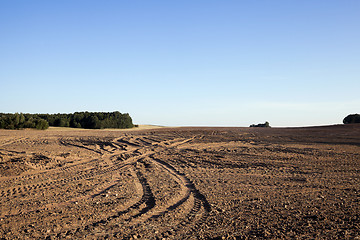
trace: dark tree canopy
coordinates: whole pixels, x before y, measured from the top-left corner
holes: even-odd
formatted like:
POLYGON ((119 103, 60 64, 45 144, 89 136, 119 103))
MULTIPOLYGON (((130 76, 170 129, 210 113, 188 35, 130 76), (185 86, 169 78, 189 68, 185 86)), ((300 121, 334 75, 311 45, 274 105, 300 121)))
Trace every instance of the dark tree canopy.
POLYGON ((33 128, 42 129, 46 129, 50 126, 94 129, 113 128, 130 128, 134 127, 131 117, 128 113, 123 114, 117 111, 115 112, 77 112, 70 114, 21 114, 23 113, 8 114, 0 113, 0 128, 11 129, 33 128))
POLYGON ((267 127, 267 128, 271 127, 269 123, 269 122, 266 121, 265 123, 261 124, 262 123, 258 124, 253 124, 249 126, 251 127, 267 127))
POLYGON ((50 126, 46 120, 42 119, 34 114, 24 114, 20 113, 10 114, 0 113, 0 128, 5 129, 17 129, 30 128, 34 128, 42 130, 46 129, 50 126))
POLYGON ((347 116, 343 119, 343 123, 345 124, 360 123, 360 114, 351 114, 347 116))

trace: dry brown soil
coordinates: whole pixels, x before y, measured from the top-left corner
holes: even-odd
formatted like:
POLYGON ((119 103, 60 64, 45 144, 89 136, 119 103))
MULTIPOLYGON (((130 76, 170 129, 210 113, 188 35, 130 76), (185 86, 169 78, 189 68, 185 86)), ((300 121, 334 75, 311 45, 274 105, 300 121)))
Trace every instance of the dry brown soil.
POLYGON ((76 130, 70 131, 0 130, 0 239, 208 239, 360 239, 360 125, 340 125, 327 127, 270 129, 248 128, 169 128, 137 131, 76 130))

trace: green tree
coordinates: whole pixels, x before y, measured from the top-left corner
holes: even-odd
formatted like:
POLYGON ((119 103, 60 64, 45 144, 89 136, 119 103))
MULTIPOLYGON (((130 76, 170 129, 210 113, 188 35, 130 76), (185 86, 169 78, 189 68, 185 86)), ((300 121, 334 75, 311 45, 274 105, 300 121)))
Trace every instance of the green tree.
POLYGON ((25 121, 24 126, 24 128, 35 128, 36 126, 35 122, 33 118, 34 117, 30 117, 29 119, 25 121))
POLYGON ((49 125, 47 121, 43 119, 38 119, 36 122, 36 126, 35 124, 36 129, 43 130, 48 129, 49 125))

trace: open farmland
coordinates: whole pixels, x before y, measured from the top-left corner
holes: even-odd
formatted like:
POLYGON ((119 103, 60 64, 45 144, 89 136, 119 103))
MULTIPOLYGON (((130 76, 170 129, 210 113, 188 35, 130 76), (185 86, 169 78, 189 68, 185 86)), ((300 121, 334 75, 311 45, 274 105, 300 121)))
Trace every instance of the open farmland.
POLYGON ((327 238, 360 239, 360 125, 341 125, 326 127, 277 129, 249 128, 162 128, 137 131, 80 130, 66 131, 50 129, 45 131, 29 130, 0 130, 0 238, 7 239, 153 239, 226 239, 269 238, 298 239, 327 238))

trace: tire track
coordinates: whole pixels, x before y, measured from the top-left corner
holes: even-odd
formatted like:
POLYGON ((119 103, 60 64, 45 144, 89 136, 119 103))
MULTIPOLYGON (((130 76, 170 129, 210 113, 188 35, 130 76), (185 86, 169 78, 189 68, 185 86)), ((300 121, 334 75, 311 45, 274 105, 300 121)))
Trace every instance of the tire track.
MULTIPOLYGON (((72 181, 77 181, 83 179, 89 178, 113 171, 118 170, 113 167, 103 170, 97 171, 97 175, 90 173, 91 174, 85 172, 95 170, 95 167, 91 167, 90 170, 82 171, 74 171, 81 165, 86 165, 83 168, 90 168, 86 166, 87 165, 99 162, 99 159, 95 159, 88 161, 75 165, 69 166, 54 170, 44 171, 37 174, 37 178, 43 177, 44 179, 47 174, 49 179, 49 177, 54 177, 55 174, 59 175, 63 172, 70 172, 77 175, 77 177, 73 177, 62 179, 55 178, 56 180, 45 183, 36 183, 31 185, 27 185, 31 189, 36 188, 34 189, 41 188, 51 185, 64 184, 68 183, 72 181)), ((60 143, 66 146, 72 146, 80 148, 84 148, 88 150, 93 151, 92 149, 77 144, 73 144, 64 141, 60 141, 60 143)), ((126 160, 131 157, 137 156, 139 154, 129 153, 124 153, 120 155, 122 160, 126 160)), ((22 176, 23 182, 28 182, 29 179, 35 179, 34 175, 28 175, 26 176, 22 176)), ((9 193, 5 196, 7 197, 22 191, 20 190, 24 188, 19 187, 18 190, 8 191, 9 193)), ((17 176, 16 178, 9 180, 3 182, 3 187, 7 183, 12 184, 14 180, 20 179, 17 176)), ((5 191, 4 189, 0 194, 0 198, 5 195, 5 191)), ((100 150, 95 152, 100 153, 100 150)))
MULTIPOLYGON (((99 186, 86 195, 82 196, 76 196, 63 202, 46 204, 40 207, 36 207, 36 209, 26 211, 22 211, 21 214, 25 214, 37 212, 37 211, 46 209, 47 210, 56 208, 60 208, 71 204, 98 196, 110 189, 114 187, 119 183, 118 179, 113 179, 111 182, 102 184, 103 185, 99 186)), ((58 189, 65 185, 69 184, 68 180, 78 181, 89 178, 93 178, 97 176, 108 174, 109 172, 113 173, 133 163, 124 163, 124 164, 116 166, 96 172, 96 174, 90 173, 81 177, 76 176, 68 179, 62 179, 57 181, 57 185, 58 189)), ((27 195, 32 192, 37 193, 35 192, 43 191, 49 188, 55 188, 53 183, 47 182, 49 183, 43 183, 25 187, 23 188, 28 190, 27 195)), ((6 192, 9 194, 15 194, 19 192, 14 188, 6 192)), ((6 214, 0 215, 0 217, 12 217, 16 216, 20 214, 20 213, 10 215, 6 214)), ((4 197, 9 197, 8 195, 4 197)))
MULTIPOLYGON (((125 208, 116 212, 116 213, 106 217, 85 225, 85 226, 70 230, 73 231, 73 234, 80 233, 83 235, 86 233, 90 233, 94 231, 94 228, 107 226, 112 223, 119 222, 120 220, 127 226, 132 226, 131 221, 145 214, 155 207, 155 198, 153 194, 150 186, 147 181, 147 180, 140 170, 136 169, 138 170, 133 170, 133 175, 135 175, 138 180, 138 184, 136 185, 136 189, 138 193, 142 197, 138 201, 129 206, 125 206, 125 208)), ((132 168, 136 168, 135 164, 131 164, 132 168)), ((98 193, 97 195, 102 194, 98 193)), ((61 235, 60 233, 57 235, 61 235)))
POLYGON ((155 156, 151 155, 151 159, 159 164, 171 174, 181 181, 184 186, 193 194, 195 198, 199 199, 202 203, 203 206, 207 212, 211 212, 211 206, 208 202, 204 195, 200 193, 200 192, 195 186, 190 179, 185 176, 186 175, 182 173, 177 170, 172 166, 166 162, 162 160, 154 158, 154 157, 155 156))
POLYGON ((64 141, 60 140, 59 143, 62 145, 67 146, 71 146, 79 148, 82 148, 86 150, 91 151, 98 154, 102 155, 103 154, 100 150, 92 149, 88 147, 74 143, 72 143, 69 141, 64 141))
MULTIPOLYGON (((204 195, 200 193, 190 179, 186 177, 186 175, 178 171, 174 167, 167 163, 159 159, 154 158, 154 154, 151 154, 149 157, 152 163, 157 166, 166 171, 169 176, 173 177, 176 181, 181 186, 180 197, 177 198, 169 202, 165 205, 157 205, 151 206, 152 212, 149 208, 144 212, 142 217, 134 220, 132 224, 136 227, 141 225, 145 222, 151 219, 156 219, 172 212, 187 202, 193 201, 193 202, 190 208, 185 205, 185 208, 188 212, 183 218, 176 226, 172 227, 168 230, 157 235, 162 236, 173 235, 181 232, 182 229, 187 228, 191 230, 202 225, 206 220, 208 216, 211 211, 211 207, 204 195), (202 214, 201 218, 197 215, 202 214), (203 213, 201 213, 202 209, 203 213)), ((131 232, 127 237, 133 236, 134 232, 131 232)))
MULTIPOLYGON (((0 198, 5 200, 16 196, 24 197, 22 201, 28 204, 26 208, 15 208, 9 213, 3 212, 0 217, 8 219, 27 216, 31 219, 35 219, 37 214, 50 214, 55 209, 62 209, 66 206, 75 206, 79 201, 79 206, 86 208, 86 203, 90 203, 94 199, 106 194, 111 189, 117 187, 120 183, 120 178, 115 175, 122 172, 124 167, 128 167, 133 170, 133 175, 137 180, 136 187, 137 197, 129 198, 130 202, 124 203, 121 197, 112 198, 113 209, 107 213, 102 211, 100 218, 88 218, 87 223, 83 225, 75 224, 74 227, 68 226, 63 229, 53 233, 45 235, 49 237, 69 235, 80 236, 91 234, 99 228, 113 228, 120 224, 129 227, 131 233, 140 224, 144 223, 151 219, 156 219, 177 210, 184 205, 187 212, 178 226, 171 229, 177 231, 183 226, 196 226, 200 215, 205 219, 206 212, 212 210, 206 200, 187 177, 169 164, 159 159, 154 159, 154 154, 193 141, 196 137, 187 138, 181 137, 177 138, 166 136, 149 137, 145 136, 124 136, 104 142, 94 138, 86 139, 61 138, 56 141, 59 145, 73 149, 85 150, 96 154, 93 159, 79 160, 75 158, 75 163, 71 165, 53 169, 39 170, 34 174, 29 174, 6 180, 1 183, 6 183, 11 187, 0 192, 0 198), (171 178, 181 186, 180 191, 164 205, 158 203, 147 179, 146 170, 140 168, 137 163, 142 163, 145 158, 165 172, 166 176, 171 178), (47 197, 41 192, 56 192, 64 186, 70 186, 74 191, 66 191, 59 201, 55 201, 54 195, 49 196, 53 199, 47 203, 47 197), (87 189, 94 187, 91 191, 79 194, 82 187, 72 183, 81 183, 85 180, 96 178, 96 181, 89 181, 90 185, 86 183, 87 189), (35 204, 29 204, 33 195, 37 195, 35 204), (18 187, 14 186, 15 179, 18 187), (29 184, 32 180, 34 183, 29 184)), ((98 209, 110 209, 105 201, 98 209)), ((50 144, 46 139, 36 142, 40 144, 50 144)), ((88 209, 97 209, 95 205, 88 209)), ((71 219, 71 215, 66 215, 67 219, 71 219)), ((126 237, 128 233, 124 233, 126 237)))

